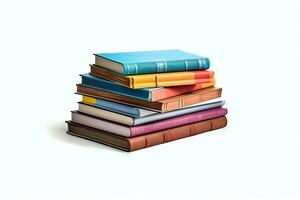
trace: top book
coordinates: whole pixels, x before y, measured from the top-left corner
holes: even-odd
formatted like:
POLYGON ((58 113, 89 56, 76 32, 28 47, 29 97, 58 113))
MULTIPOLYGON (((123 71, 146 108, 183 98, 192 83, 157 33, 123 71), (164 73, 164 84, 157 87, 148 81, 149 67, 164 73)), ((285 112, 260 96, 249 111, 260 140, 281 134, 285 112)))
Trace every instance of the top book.
POLYGON ((179 71, 204 70, 210 68, 210 62, 208 58, 203 57, 193 54, 189 53, 179 50, 162 50, 160 51, 149 51, 133 52, 111 53, 99 53, 95 54, 95 64, 104 68, 106 68, 114 72, 125 75, 148 74, 157 73, 172 72, 179 71))

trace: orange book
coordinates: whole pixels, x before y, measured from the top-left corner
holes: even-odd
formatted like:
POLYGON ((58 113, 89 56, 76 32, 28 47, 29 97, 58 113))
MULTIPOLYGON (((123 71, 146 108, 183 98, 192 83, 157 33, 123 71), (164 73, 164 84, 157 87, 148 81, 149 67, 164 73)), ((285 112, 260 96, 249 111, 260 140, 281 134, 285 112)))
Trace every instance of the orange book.
POLYGON ((211 87, 215 85, 215 81, 213 80, 210 82, 206 83, 202 83, 191 85, 182 86, 174 87, 162 88, 158 90, 153 90, 151 91, 152 97, 152 101, 159 101, 159 100, 167 98, 172 97, 190 92, 206 88, 211 87))
POLYGON ((163 87, 176 86, 189 85, 207 83, 211 83, 214 78, 214 71, 204 70, 177 72, 162 73, 148 74, 136 75, 126 76, 122 75, 96 65, 91 65, 91 74, 99 77, 105 79, 118 83, 129 88, 139 89, 140 88, 146 88, 163 87))

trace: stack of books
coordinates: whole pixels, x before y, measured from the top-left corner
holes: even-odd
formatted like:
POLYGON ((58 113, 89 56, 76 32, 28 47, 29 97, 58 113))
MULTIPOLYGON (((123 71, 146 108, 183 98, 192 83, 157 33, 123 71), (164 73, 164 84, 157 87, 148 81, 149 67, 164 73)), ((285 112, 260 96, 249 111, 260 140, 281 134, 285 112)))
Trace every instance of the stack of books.
POLYGON ((71 121, 67 121, 69 134, 91 140, 127 151, 133 151, 206 132, 225 127, 227 123, 226 115, 228 110, 222 107, 225 103, 221 98, 222 88, 215 87, 214 71, 209 70, 211 61, 207 58, 179 50, 164 50, 160 51, 128 52, 124 53, 103 53, 95 54, 95 64, 90 65, 90 73, 81 74, 82 82, 77 85, 77 94, 82 95, 82 100, 77 111, 72 111, 71 121))

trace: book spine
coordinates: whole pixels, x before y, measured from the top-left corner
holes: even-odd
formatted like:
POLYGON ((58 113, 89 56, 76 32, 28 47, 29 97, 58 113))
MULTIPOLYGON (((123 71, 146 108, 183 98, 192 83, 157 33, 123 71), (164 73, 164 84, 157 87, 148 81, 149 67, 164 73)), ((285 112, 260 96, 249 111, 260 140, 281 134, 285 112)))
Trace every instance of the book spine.
POLYGON ((182 96, 181 98, 176 99, 176 98, 172 100, 164 102, 163 104, 162 111, 165 112, 166 112, 177 109, 187 106, 197 103, 205 102, 206 101, 220 97, 221 97, 221 95, 222 89, 220 88, 218 89, 204 93, 199 94, 182 96))
POLYGON ((210 82, 204 83, 199 83, 192 85, 178 86, 175 88, 171 87, 163 88, 157 90, 153 90, 151 93, 151 99, 153 102, 168 98, 173 97, 179 95, 197 90, 206 88, 211 87, 215 85, 215 81, 214 79, 210 79, 209 78, 210 82))
POLYGON ((132 127, 130 128, 131 130, 131 137, 142 135, 144 134, 153 132, 167 129, 185 125, 214 118, 226 115, 227 113, 227 109, 223 108, 216 108, 218 109, 213 109, 205 111, 202 111, 177 117, 172 118, 149 124, 132 127))
POLYGON ((212 78, 213 80, 214 75, 214 71, 210 71, 202 70, 203 71, 184 72, 162 73, 158 74, 146 75, 142 75, 128 76, 129 79, 130 77, 130 88, 136 88, 134 89, 141 88, 162 87, 173 86, 190 85, 199 83, 203 83, 210 82, 212 78))
POLYGON ((200 57, 202 58, 185 60, 164 61, 153 62, 135 63, 125 64, 123 65, 124 69, 123 74, 126 75, 144 74, 159 73, 167 72, 182 71, 186 71, 199 70, 208 69, 210 66, 210 62, 208 58, 200 57))
POLYGON ((191 136, 221 128, 226 127, 227 123, 227 119, 225 116, 221 117, 220 117, 200 122, 187 125, 166 130, 167 131, 162 131, 132 138, 129 139, 129 145, 130 143, 129 151, 133 151, 161 144, 179 139, 191 136))
POLYGON ((140 77, 136 76, 128 76, 130 79, 130 83, 129 87, 132 88, 136 89, 141 88, 150 88, 157 87, 156 80, 156 79, 155 75, 151 76, 144 76, 140 77))

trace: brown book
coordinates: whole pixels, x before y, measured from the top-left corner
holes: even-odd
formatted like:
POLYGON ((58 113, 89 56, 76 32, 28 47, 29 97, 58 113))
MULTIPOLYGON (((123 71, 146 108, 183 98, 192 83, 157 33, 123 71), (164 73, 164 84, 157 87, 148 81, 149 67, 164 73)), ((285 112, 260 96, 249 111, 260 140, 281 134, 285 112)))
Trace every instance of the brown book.
POLYGON ((70 121, 67 121, 68 125, 68 129, 67 133, 76 136, 91 140, 99 143, 104 144, 126 151, 133 151, 164 143, 187 137, 210 131, 221 128, 225 127, 227 124, 227 118, 224 116, 216 118, 195 123, 166 130, 135 137, 130 138, 114 134, 87 126, 70 121))
POLYGON ((117 82, 121 84, 129 87, 130 85, 130 78, 129 78, 126 76, 115 73, 105 68, 100 67, 95 65, 90 65, 90 70, 91 74, 92 74, 99 77, 110 80, 111 81, 117 82))
POLYGON ((198 90, 188 93, 169 98, 164 99, 154 102, 145 101, 129 97, 114 93, 108 92, 103 90, 95 89, 95 88, 80 84, 77 84, 77 94, 88 96, 96 98, 105 99, 135 106, 149 109, 161 112, 166 112, 178 109, 187 106, 217 98, 221 96, 222 89, 220 88, 212 87, 204 89, 198 90))

